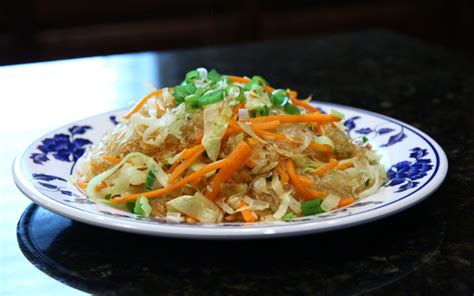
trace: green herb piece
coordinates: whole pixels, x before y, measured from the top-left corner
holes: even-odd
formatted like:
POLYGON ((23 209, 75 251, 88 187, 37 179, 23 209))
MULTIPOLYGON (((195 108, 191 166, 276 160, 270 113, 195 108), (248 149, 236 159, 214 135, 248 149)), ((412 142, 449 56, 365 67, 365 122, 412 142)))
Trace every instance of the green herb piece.
POLYGON ((221 79, 219 80, 224 81, 228 84, 226 85, 232 85, 233 83, 231 79, 227 76, 221 76, 221 79))
POLYGON ((174 88, 173 95, 175 97, 176 101, 180 103, 184 101, 185 97, 196 92, 196 86, 195 88, 194 84, 183 84, 178 86, 177 86, 174 88))
POLYGON ((296 106, 292 104, 288 103, 284 106, 284 111, 289 114, 296 115, 301 113, 300 109, 296 106))
POLYGON ((156 177, 151 169, 150 169, 148 173, 145 185, 145 189, 148 191, 151 191, 153 188, 154 182, 155 184, 156 177))
POLYGON ((110 194, 106 194, 104 198, 106 200, 110 200, 110 199, 112 195, 110 194))
POLYGON ((208 74, 207 78, 208 80, 216 82, 220 80, 221 78, 223 76, 214 69, 212 69, 208 74))
POLYGON ((192 70, 187 73, 185 77, 185 81, 189 83, 193 83, 195 81, 200 79, 200 75, 198 71, 196 70, 192 70))
POLYGON ((150 214, 152 210, 152 207, 151 207, 147 198, 143 196, 139 196, 137 200, 134 207, 133 212, 138 215, 144 216, 145 217, 149 217, 150 214))
POLYGON ((271 94, 271 95, 270 99, 273 105, 281 107, 285 106, 288 102, 289 100, 289 96, 287 92, 285 90, 281 89, 275 89, 271 94))
POLYGON ((303 213, 304 217, 305 216, 313 215, 325 212, 321 207, 322 199, 318 198, 310 201, 305 202, 301 204, 301 209, 303 213))
POLYGON ((367 137, 365 136, 362 137, 363 144, 367 143, 369 141, 367 137))
POLYGON ((198 103, 199 106, 203 106, 215 103, 220 101, 223 100, 224 96, 224 91, 222 90, 216 90, 218 91, 213 91, 208 93, 204 95, 199 98, 198 103))
POLYGON ((126 206, 129 212, 134 213, 135 204, 136 203, 132 201, 128 201, 126 204, 126 206))
POLYGON ((233 85, 230 85, 226 87, 225 91, 225 95, 226 97, 231 96, 233 97, 240 102, 243 102, 244 100, 243 92, 241 88, 237 86, 233 85))
POLYGON ((264 116, 268 116, 269 114, 269 110, 270 110, 268 106, 264 105, 265 106, 255 108, 251 110, 250 111, 249 113, 251 117, 264 116))
POLYGON ((259 76, 253 76, 251 80, 244 86, 244 90, 248 91, 253 87, 251 86, 257 85, 261 86, 268 85, 268 84, 266 81, 266 80, 259 76))
POLYGON ((184 102, 188 105, 194 108, 199 106, 198 102, 200 97, 199 96, 195 94, 192 94, 185 97, 184 102))
POLYGON ((334 109, 331 109, 330 111, 330 115, 331 115, 338 118, 342 120, 343 119, 345 118, 345 115, 342 113, 334 109))
POLYGON ((265 86, 263 85, 268 85, 268 83, 263 77, 256 75, 252 77, 252 80, 258 81, 261 84, 259 85, 265 86))
POLYGON ((297 218, 297 215, 292 212, 289 212, 283 216, 282 219, 285 221, 289 221, 293 220, 297 218))

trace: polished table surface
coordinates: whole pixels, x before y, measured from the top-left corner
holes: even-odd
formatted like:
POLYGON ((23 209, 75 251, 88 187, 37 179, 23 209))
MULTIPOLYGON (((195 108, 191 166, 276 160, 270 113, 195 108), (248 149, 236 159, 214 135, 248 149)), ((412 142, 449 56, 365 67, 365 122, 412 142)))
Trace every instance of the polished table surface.
POLYGON ((0 120, 1 147, 0 180, 0 295, 81 295, 85 293, 105 295, 267 295, 333 295, 369 294, 374 295, 474 295, 474 140, 473 136, 474 86, 474 59, 402 36, 387 32, 372 31, 265 43, 160 52, 149 52, 0 67, 0 94, 2 105, 0 120), (128 105, 146 93, 150 83, 159 87, 177 84, 187 70, 201 66, 218 69, 222 73, 263 76, 274 85, 297 89, 302 96, 312 94, 314 99, 359 107, 394 117, 424 131, 435 139, 447 153, 450 167, 444 184, 426 200, 407 210, 379 221, 339 231, 284 239, 237 241, 206 241, 160 238, 123 233, 91 226, 64 218, 32 204, 14 185, 11 174, 11 164, 17 153, 43 134, 57 127, 85 117, 128 105))

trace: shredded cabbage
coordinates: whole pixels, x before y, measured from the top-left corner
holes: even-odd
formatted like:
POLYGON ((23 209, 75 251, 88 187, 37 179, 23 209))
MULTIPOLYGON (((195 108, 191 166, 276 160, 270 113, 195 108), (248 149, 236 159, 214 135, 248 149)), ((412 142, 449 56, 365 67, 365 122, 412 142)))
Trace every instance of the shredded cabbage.
POLYGON ((152 168, 160 183, 163 187, 167 185, 167 176, 154 160, 150 157, 138 152, 132 152, 125 157, 116 165, 110 169, 103 172, 90 180, 86 189, 86 192, 88 196, 94 199, 102 198, 107 194, 118 194, 129 191, 130 185, 137 185, 145 183, 148 171, 138 171, 137 168, 126 162, 129 160, 134 159, 135 163, 148 169, 152 168), (113 179, 112 185, 99 193, 96 190, 97 186, 116 173, 119 172, 118 176, 113 179))
POLYGON ((323 200, 320 206, 325 211, 329 211, 335 209, 338 205, 341 199, 341 198, 333 194, 328 194, 323 200))
POLYGON ((224 135, 226 130, 229 123, 225 114, 221 114, 222 104, 211 104, 206 106, 203 113, 204 119, 204 128, 203 135, 202 144, 206 150, 208 157, 214 162, 217 158, 220 150, 221 144, 221 140, 224 135))
POLYGON ((168 211, 180 212, 187 215, 192 217, 204 223, 217 223, 218 218, 220 210, 215 204, 215 203, 206 198, 202 193, 198 192, 193 196, 189 195, 184 195, 173 199, 167 202, 166 205, 168 211))
POLYGON ((137 200, 135 204, 134 211, 135 214, 140 215, 145 217, 149 217, 152 210, 152 207, 151 207, 147 198, 143 196, 140 196, 137 200))

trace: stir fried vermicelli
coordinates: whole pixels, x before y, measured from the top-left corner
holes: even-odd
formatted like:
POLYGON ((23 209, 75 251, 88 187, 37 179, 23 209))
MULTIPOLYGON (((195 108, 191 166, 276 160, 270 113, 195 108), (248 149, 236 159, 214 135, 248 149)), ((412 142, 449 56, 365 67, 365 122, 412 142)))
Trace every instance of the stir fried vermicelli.
POLYGON ((332 109, 328 115, 304 101, 298 100, 296 91, 271 88, 263 78, 256 76, 252 78, 220 75, 217 71, 200 68, 187 73, 184 82, 175 87, 155 90, 137 103, 101 141, 93 145, 80 160, 75 183, 85 189, 89 197, 143 216, 165 217, 169 220, 207 223, 287 220, 320 213, 348 205, 377 191, 385 180, 385 172, 377 154, 371 150, 370 144, 350 139, 341 122, 344 115, 332 109))

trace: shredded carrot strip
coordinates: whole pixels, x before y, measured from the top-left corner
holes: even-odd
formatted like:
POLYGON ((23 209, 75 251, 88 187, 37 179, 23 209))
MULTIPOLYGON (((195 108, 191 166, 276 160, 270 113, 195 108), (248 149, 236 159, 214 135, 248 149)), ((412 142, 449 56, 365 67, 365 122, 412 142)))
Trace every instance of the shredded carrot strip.
POLYGON ((319 176, 323 175, 325 173, 334 168, 338 165, 339 161, 335 159, 331 159, 328 164, 327 164, 323 166, 317 170, 316 170, 315 174, 319 176))
POLYGON ((248 138, 248 143, 253 146, 253 145, 257 145, 259 142, 258 140, 252 137, 250 138, 248 138))
POLYGON ((263 130, 268 130, 275 129, 280 125, 280 121, 276 120, 272 120, 274 121, 261 122, 252 124, 251 127, 255 127, 260 129, 263 130))
POLYGON ((232 125, 229 125, 227 128, 227 129, 225 133, 226 136, 232 136, 240 133, 241 131, 242 133, 242 129, 239 127, 238 126, 236 127, 232 125))
POLYGON ((225 182, 232 177, 235 172, 239 170, 246 161, 251 152, 251 148, 245 141, 241 141, 226 159, 228 164, 220 170, 212 180, 210 185, 211 189, 206 195, 210 200, 214 200, 219 195, 220 191, 220 185, 225 182))
POLYGON ((201 182, 202 178, 198 178, 190 182, 193 186, 196 186, 201 182))
POLYGON ((236 83, 240 83, 245 84, 249 82, 250 80, 249 78, 245 77, 236 76, 228 75, 229 79, 231 79, 232 82, 236 83))
POLYGON ((303 101, 298 100, 296 97, 297 96, 292 96, 290 93, 290 99, 293 104, 297 106, 300 106, 304 108, 309 111, 319 113, 319 109, 318 109, 303 101))
POLYGON ((270 138, 277 140, 289 140, 285 135, 271 132, 266 131, 256 127, 252 127, 252 129, 255 133, 257 135, 261 137, 270 138))
POLYGON ((286 161, 286 163, 290 180, 295 187, 298 192, 302 195, 305 200, 311 200, 319 197, 323 197, 328 193, 324 192, 317 192, 311 191, 306 188, 304 184, 301 183, 300 177, 296 172, 293 160, 290 159, 286 161))
MULTIPOLYGON (((159 89, 150 93, 137 102, 130 110, 128 113, 123 116, 124 118, 128 119, 134 114, 139 111, 148 100, 154 96, 156 96, 160 95, 163 91, 163 89, 159 89)), ((173 88, 169 88, 169 91, 173 91, 173 88)))
POLYGON ((93 160, 90 164, 93 170, 98 171, 98 170, 102 171, 103 170, 101 166, 97 164, 96 164, 93 160))
POLYGON ((224 159, 212 163, 207 165, 199 170, 195 172, 175 183, 167 187, 158 189, 151 191, 140 193, 132 194, 124 197, 111 199, 110 201, 117 204, 122 203, 127 201, 131 201, 136 200, 139 196, 143 196, 147 198, 153 198, 158 197, 173 191, 178 188, 182 186, 195 180, 200 178, 209 172, 218 169, 220 169, 225 166, 228 166, 228 159, 224 159))
POLYGON ((305 185, 309 186, 314 185, 314 181, 309 178, 299 175, 301 176, 298 176, 299 179, 302 184, 305 185))
POLYGON ((99 184, 95 187, 95 191, 98 193, 102 191, 103 189, 107 187, 107 184, 104 180, 103 182, 99 184))
POLYGON ((108 155, 101 156, 103 157, 101 158, 105 160, 111 162, 115 164, 118 164, 120 161, 120 159, 116 157, 108 155))
POLYGON ((328 145, 324 144, 319 144, 314 142, 310 142, 309 147, 317 151, 326 152, 332 152, 332 147, 328 145))
POLYGON ((255 162, 251 159, 249 159, 246 163, 246 165, 250 168, 254 168, 256 166, 255 162))
MULTIPOLYGON (((256 220, 253 211, 247 209, 247 210, 240 211, 245 221, 249 223, 257 221, 256 220)), ((244 201, 240 201, 240 206, 243 207, 247 206, 247 205, 244 201)))
POLYGON ((196 138, 195 140, 197 144, 201 144, 203 136, 203 134, 201 131, 196 137, 196 138))
POLYGON ((284 186, 285 185, 287 184, 289 180, 289 176, 288 175, 283 168, 279 165, 276 167, 276 169, 280 176, 281 182, 282 182, 284 186))
POLYGON ((237 134, 243 131, 237 123, 235 119, 231 118, 228 117, 229 123, 227 129, 225 133, 226 136, 232 136, 237 134))
POLYGON ((201 147, 202 149, 202 145, 200 144, 197 145, 192 147, 185 150, 181 153, 180 158, 184 160, 188 159, 191 156, 198 150, 200 150, 201 147))
POLYGON ((355 199, 352 197, 349 197, 341 199, 338 205, 339 208, 342 207, 349 205, 353 203, 355 199))
POLYGON ((240 128, 240 127, 235 119, 231 118, 226 116, 226 118, 227 118, 229 122, 229 126, 235 127, 236 128, 240 128))
POLYGON ((337 166, 337 169, 341 170, 345 170, 346 169, 354 166, 354 163, 352 162, 346 162, 348 163, 341 164, 337 166))
POLYGON ((205 150, 205 149, 202 145, 198 145, 196 146, 185 151, 185 152, 190 151, 189 155, 186 155, 187 157, 182 156, 183 162, 179 165, 176 168, 173 172, 168 178, 168 182, 172 182, 181 176, 191 165, 205 150))
POLYGON ((186 222, 193 224, 198 222, 198 220, 190 216, 189 215, 186 219, 186 222))
POLYGON ((171 174, 176 168, 180 163, 180 160, 179 159, 175 160, 175 161, 167 171, 167 174, 171 174))
POLYGON ((314 113, 309 114, 293 115, 281 115, 263 116, 252 118, 242 119, 240 120, 255 123, 265 122, 277 120, 283 123, 297 123, 310 122, 327 123, 331 122, 340 121, 340 118, 335 117, 331 115, 326 114, 314 113))
POLYGON ((237 115, 240 108, 241 109, 245 107, 245 104, 241 103, 240 103, 238 104, 237 105, 233 107, 232 112, 235 115, 237 115))
POLYGON ((325 152, 329 160, 334 158, 334 154, 332 148, 328 145, 322 144, 318 144, 314 142, 309 143, 309 147, 317 151, 325 152))
POLYGON ((81 189, 86 189, 88 185, 88 182, 80 182, 76 184, 78 185, 77 186, 81 189))

